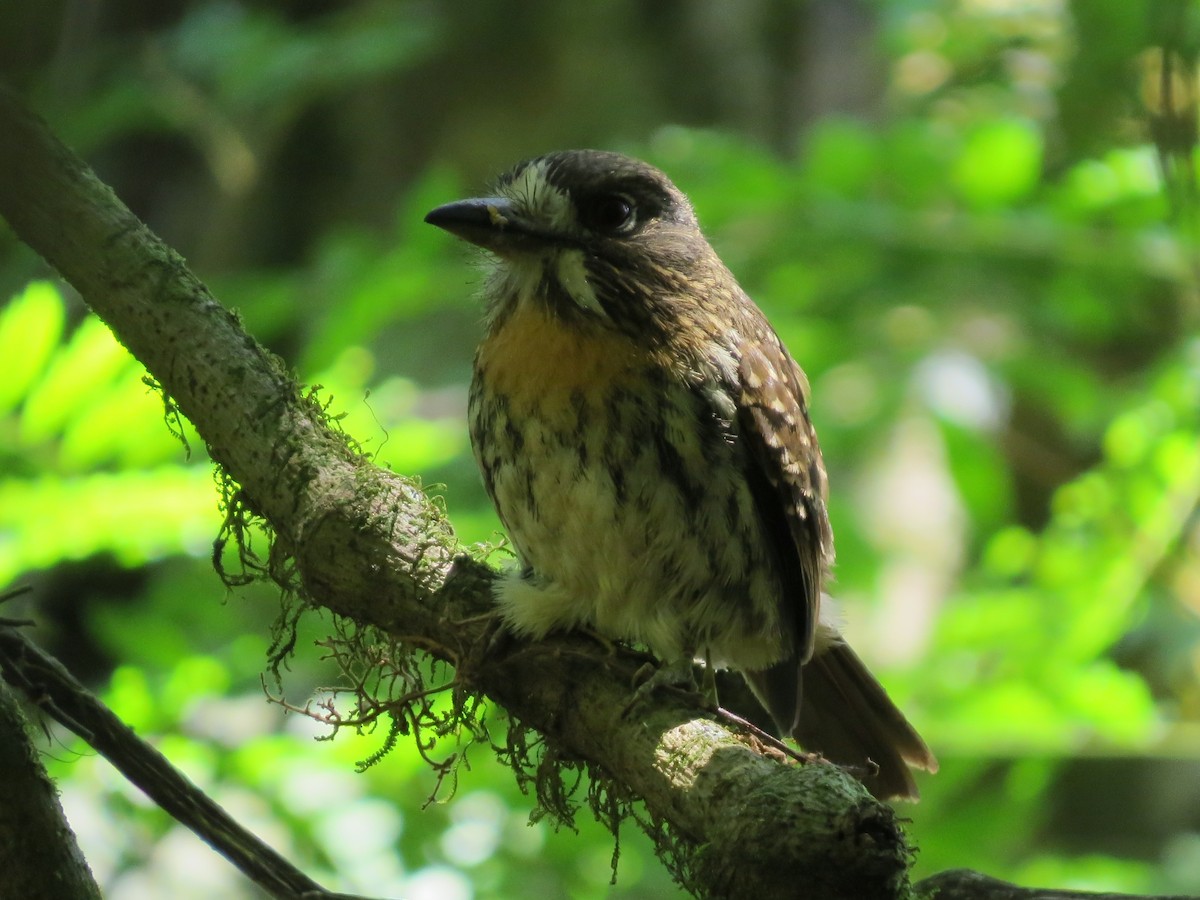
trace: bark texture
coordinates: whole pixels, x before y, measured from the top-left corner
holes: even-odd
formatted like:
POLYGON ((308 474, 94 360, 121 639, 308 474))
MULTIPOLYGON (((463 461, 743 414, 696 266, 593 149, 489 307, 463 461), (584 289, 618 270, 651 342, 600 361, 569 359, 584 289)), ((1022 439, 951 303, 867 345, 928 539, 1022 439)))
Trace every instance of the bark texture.
POLYGON ((0 896, 36 900, 100 900, 101 895, 62 811, 55 789, 42 766, 26 733, 26 722, 9 687, 0 680, 0 784, 0 896))

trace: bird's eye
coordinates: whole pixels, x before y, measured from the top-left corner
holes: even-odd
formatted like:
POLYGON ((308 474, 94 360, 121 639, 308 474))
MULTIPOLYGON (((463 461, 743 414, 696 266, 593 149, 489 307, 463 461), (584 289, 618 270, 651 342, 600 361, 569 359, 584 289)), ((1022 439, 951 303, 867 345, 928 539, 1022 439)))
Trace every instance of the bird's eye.
POLYGON ((580 205, 579 214, 581 224, 593 232, 610 235, 628 233, 637 222, 636 208, 631 198, 623 194, 612 193, 596 195, 585 199, 580 205))

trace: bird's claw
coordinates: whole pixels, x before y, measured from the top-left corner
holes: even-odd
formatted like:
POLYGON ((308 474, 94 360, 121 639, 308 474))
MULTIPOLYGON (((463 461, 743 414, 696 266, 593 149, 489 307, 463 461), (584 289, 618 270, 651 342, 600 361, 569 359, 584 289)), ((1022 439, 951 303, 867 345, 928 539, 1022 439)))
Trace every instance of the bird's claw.
POLYGON ((693 661, 690 656, 659 664, 648 662, 639 668, 634 677, 635 690, 633 696, 622 712, 623 719, 629 717, 636 708, 656 693, 667 691, 710 712, 715 712, 718 708, 715 691, 715 683, 708 668, 702 683, 697 683, 693 661))

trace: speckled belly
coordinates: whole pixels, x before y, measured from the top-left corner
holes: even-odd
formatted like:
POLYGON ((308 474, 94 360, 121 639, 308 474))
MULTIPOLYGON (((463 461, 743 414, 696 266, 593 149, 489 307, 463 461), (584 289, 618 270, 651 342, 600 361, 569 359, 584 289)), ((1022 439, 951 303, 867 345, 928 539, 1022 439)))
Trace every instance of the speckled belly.
POLYGON ((782 656, 777 580, 748 487, 736 434, 696 389, 668 381, 652 370, 627 370, 601 384, 543 384, 540 390, 503 390, 503 379, 492 378, 486 366, 477 370, 471 401, 472 442, 486 483, 525 569, 509 596, 510 619, 532 635, 587 624, 608 635, 643 642, 663 658, 709 653, 715 662, 746 668, 763 668, 782 656))

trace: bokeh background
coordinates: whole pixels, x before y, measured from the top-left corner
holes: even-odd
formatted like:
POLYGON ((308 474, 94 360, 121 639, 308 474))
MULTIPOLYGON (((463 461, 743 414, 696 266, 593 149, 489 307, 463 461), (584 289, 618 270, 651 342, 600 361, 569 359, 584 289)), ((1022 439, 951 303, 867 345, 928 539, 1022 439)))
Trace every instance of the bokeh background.
MULTIPOLYGON (((466 383, 480 326, 479 275, 464 247, 420 221, 433 205, 470 194, 515 160, 552 149, 590 145, 634 153, 662 166, 693 199, 711 240, 807 370, 832 484, 840 598, 853 639, 943 762, 909 815, 918 876, 961 865, 1025 883, 1127 891, 1200 892, 1200 327, 1194 162, 1200 5, 1191 0, 787 0, 615 2, 399 0, 8 0, 0 27, 0 68, 57 130, 303 380, 321 385, 347 430, 383 463, 436 487, 465 544, 496 541, 498 528, 471 462, 465 428, 466 383)), ((483 746, 444 784, 407 744, 360 776, 353 765, 382 746, 382 733, 318 743, 319 726, 266 702, 260 680, 279 599, 269 584, 226 591, 209 561, 220 520, 211 466, 194 434, 186 454, 136 364, 42 262, 0 227, 0 582, 32 586, 18 611, 39 621, 35 636, 228 808, 330 888, 411 899, 678 896, 636 828, 623 828, 616 886, 610 883, 614 839, 582 811, 575 831, 528 819, 533 804, 483 746)), ((258 897, 233 870, 148 803, 78 741, 59 734, 45 756, 74 827, 109 897, 258 897)), ((313 612, 283 687, 297 705, 342 678, 317 644, 332 624, 313 612)))

